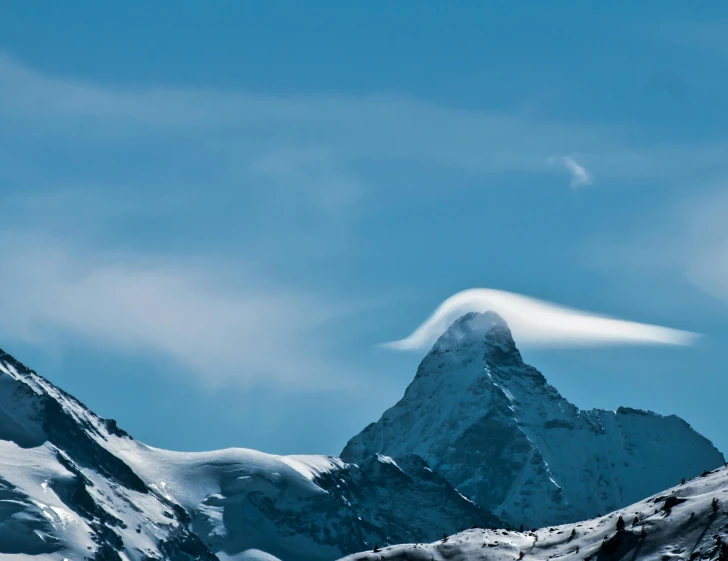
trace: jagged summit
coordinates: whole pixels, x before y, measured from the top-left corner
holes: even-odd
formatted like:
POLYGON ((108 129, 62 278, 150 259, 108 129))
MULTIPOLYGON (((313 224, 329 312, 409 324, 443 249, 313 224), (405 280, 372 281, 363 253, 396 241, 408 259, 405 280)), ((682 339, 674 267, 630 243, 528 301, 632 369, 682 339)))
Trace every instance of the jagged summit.
POLYGON ((515 348, 515 343, 510 330, 506 322, 500 315, 493 311, 481 312, 468 312, 453 322, 447 330, 441 335, 433 346, 433 350, 444 350, 486 342, 515 348))
POLYGON ((466 314, 453 323, 424 358, 401 400, 347 444, 340 456, 350 463, 377 452, 397 459, 408 454, 417 454, 437 473, 472 500, 518 527, 521 522, 530 527, 574 521, 614 510, 725 462, 721 453, 680 418, 629 409, 581 411, 565 399, 535 368, 524 363, 505 321, 494 312, 466 314))
POLYGON ((468 312, 461 316, 453 322, 444 335, 458 330, 481 334, 485 334, 491 330, 497 328, 503 328, 508 329, 508 325, 504 318, 494 311, 490 310, 485 312, 468 312))

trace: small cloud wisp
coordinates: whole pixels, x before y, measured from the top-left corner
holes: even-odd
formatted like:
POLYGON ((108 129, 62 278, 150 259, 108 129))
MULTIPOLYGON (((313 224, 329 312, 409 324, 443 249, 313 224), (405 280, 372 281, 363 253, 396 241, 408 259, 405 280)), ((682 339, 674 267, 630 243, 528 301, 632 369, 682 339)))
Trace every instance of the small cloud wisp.
POLYGON ((591 175, 586 168, 581 165, 573 158, 569 156, 563 156, 561 157, 552 157, 548 159, 549 163, 558 163, 564 166, 571 174, 572 178, 570 184, 573 189, 593 184, 593 180, 591 175))
POLYGON ((211 261, 196 264, 164 259, 154 255, 107 253, 35 239, 30 241, 6 231, 3 236, 12 243, 0 242, 0 276, 4 285, 0 295, 0 338, 43 347, 80 340, 97 348, 128 353, 144 353, 168 361, 175 371, 190 374, 206 387, 247 386, 276 383, 292 388, 329 387, 341 380, 339 366, 323 356, 330 356, 315 333, 339 314, 338 307, 310 295, 291 291, 267 278, 261 279, 247 269, 233 274, 228 264, 211 261))
POLYGON ((529 297, 501 290, 478 288, 459 292, 444 301, 427 320, 406 338, 383 344, 387 348, 395 350, 419 350, 428 348, 458 318, 468 312, 479 312, 494 311, 505 319, 518 343, 533 347, 576 347, 622 345, 675 345, 690 346, 700 335, 695 333, 601 316, 590 312, 572 309, 529 297))

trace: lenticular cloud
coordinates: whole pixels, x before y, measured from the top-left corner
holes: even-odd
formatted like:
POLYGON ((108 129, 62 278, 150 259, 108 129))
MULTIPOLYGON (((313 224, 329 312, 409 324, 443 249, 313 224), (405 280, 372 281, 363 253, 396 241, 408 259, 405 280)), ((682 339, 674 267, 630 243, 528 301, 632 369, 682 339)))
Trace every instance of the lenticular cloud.
POLYGON ((383 344, 388 348, 396 350, 419 350, 430 346, 454 321, 465 313, 494 311, 505 319, 519 344, 535 347, 577 347, 619 345, 691 345, 700 336, 694 333, 665 327, 634 322, 597 315, 590 312, 568 308, 514 293, 498 290, 481 288, 462 291, 445 300, 425 322, 406 338, 383 344))

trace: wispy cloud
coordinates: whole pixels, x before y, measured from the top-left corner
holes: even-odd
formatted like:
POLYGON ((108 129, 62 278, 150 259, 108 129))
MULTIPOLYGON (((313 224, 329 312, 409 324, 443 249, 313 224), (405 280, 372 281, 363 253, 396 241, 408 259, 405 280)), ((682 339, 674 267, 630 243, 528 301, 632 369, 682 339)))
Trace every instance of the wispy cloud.
POLYGON ((565 152, 577 146, 586 151, 604 149, 619 131, 615 128, 558 122, 521 114, 517 111, 457 110, 405 96, 391 95, 347 96, 343 95, 295 96, 252 95, 242 90, 221 91, 214 89, 182 87, 122 87, 42 74, 7 56, 0 56, 0 115, 17 122, 23 120, 26 129, 33 130, 33 123, 53 121, 57 126, 43 129, 48 135, 72 129, 72 136, 65 135, 67 142, 87 142, 101 132, 107 140, 141 127, 155 130, 154 135, 166 130, 176 137, 183 136, 188 129, 225 139, 225 144, 213 143, 214 148, 228 155, 234 145, 240 161, 240 150, 268 153, 281 142, 285 151, 298 147, 309 150, 315 137, 316 145, 326 150, 336 146, 339 161, 351 158, 365 161, 373 156, 391 159, 437 162, 485 173, 508 171, 544 171, 543 161, 554 149, 565 152), (75 125, 83 121, 83 135, 75 125))
POLYGON ((700 49, 704 52, 721 56, 728 52, 728 18, 716 18, 687 20, 683 18, 679 20, 662 21, 653 25, 653 32, 657 37, 682 48, 687 47, 700 49))
MULTIPOLYGON (((666 235, 681 236, 672 243, 672 249, 684 265, 686 277, 694 286, 728 304, 728 224, 725 219, 728 214, 728 184, 724 183, 717 189, 713 189, 710 194, 684 201, 677 208, 682 223, 675 230, 675 225, 665 224, 666 235)), ((663 253, 667 249, 664 244, 660 249, 663 253)))
POLYGON ((711 189, 709 193, 684 199, 668 213, 662 215, 649 225, 649 230, 638 233, 622 243, 623 254, 640 260, 640 266, 650 266, 667 267, 682 273, 694 287, 728 304, 728 225, 725 220, 728 215, 728 187, 722 185, 711 189))
POLYGON ((691 345, 699 335, 690 332, 607 317, 588 312, 560 306, 552 303, 505 291, 481 288, 462 291, 445 300, 425 322, 406 338, 385 344, 389 348, 396 350, 420 350, 428 347, 459 317, 468 312, 478 312, 495 311, 507 321, 518 344, 529 346, 552 347, 573 347, 619 345, 691 345))
POLYGON ((684 288, 691 285, 706 294, 728 303, 728 225, 725 218, 728 214, 728 182, 723 181, 716 184, 704 185, 691 183, 691 187, 699 194, 680 198, 669 205, 664 204, 655 208, 652 215, 633 221, 616 233, 612 226, 596 233, 585 244, 583 251, 594 267, 603 271, 618 268, 626 273, 635 273, 642 278, 676 281, 684 288))
POLYGON ((0 127, 4 132, 0 153, 0 183, 6 216, 0 235, 1 333, 5 340, 21 339, 42 346, 50 339, 77 339, 98 347, 160 356, 202 380, 218 383, 254 384, 266 381, 283 385, 332 383, 330 373, 348 371, 322 342, 331 336, 316 337, 333 311, 329 293, 323 298, 315 287, 304 292, 270 271, 283 268, 291 279, 297 261, 310 269, 312 260, 346 249, 359 202, 380 194, 390 200, 397 196, 391 184, 409 181, 423 190, 441 188, 436 182, 422 183, 425 168, 455 167, 481 176, 506 172, 542 172, 547 150, 598 149, 610 135, 609 131, 506 112, 462 111, 402 96, 282 96, 251 94, 243 90, 165 86, 124 86, 39 72, 10 57, 0 55, 0 127), (190 251, 216 256, 212 265, 196 266, 188 261, 190 251), (230 263, 243 263, 255 272, 229 276, 230 263), (395 163, 395 180, 385 174, 395 163))
POLYGON ((147 354, 172 362, 177 372, 192 374, 206 385, 254 385, 264 383, 300 388, 342 383, 341 372, 321 357, 327 354, 316 331, 341 313, 341 308, 307 294, 258 280, 249 270, 230 277, 230 266, 206 262, 197 264, 128 254, 101 254, 39 240, 7 236, 0 248, 1 310, 0 334, 4 341, 18 340, 39 345, 60 341, 79 339, 109 350, 147 354))
POLYGON ((573 158, 569 156, 562 156, 560 157, 551 157, 548 159, 549 163, 557 163, 563 165, 570 173, 572 177, 570 182, 570 186, 575 189, 588 185, 591 185, 593 181, 590 172, 573 158))
MULTIPOLYGON (((570 172, 574 188, 593 183, 593 176, 641 181, 693 177, 725 165, 728 145, 720 142, 680 145, 644 143, 639 132, 627 127, 556 121, 520 111, 460 110, 401 95, 306 95, 293 96, 255 95, 244 90, 163 86, 119 86, 41 73, 6 55, 0 54, 0 122, 6 130, 15 130, 17 139, 0 158, 0 176, 18 168, 41 184, 45 178, 37 166, 36 141, 39 135, 68 161, 86 158, 111 148, 121 161, 127 153, 144 149, 156 156, 145 164, 137 157, 134 170, 119 170, 119 175, 136 180, 160 179, 159 163, 165 164, 164 181, 188 184, 200 176, 201 169, 211 176, 204 187, 220 191, 245 182, 251 191, 280 193, 281 184, 310 192, 314 201, 347 205, 376 190, 392 195, 392 185, 381 172, 389 167, 372 163, 394 163, 416 175, 420 189, 435 188, 422 185, 420 171, 442 165, 484 176, 499 174, 546 174, 556 162, 570 172), (262 161, 280 162, 283 170, 257 176, 262 161), (552 156, 576 151, 590 162, 588 169, 572 156, 552 156), (352 171, 367 167, 367 181, 352 171), (317 165, 299 164, 303 155, 317 165), (34 141, 30 149, 23 138, 34 141)), ((48 169, 55 181, 62 180, 61 170, 48 169)))
MULTIPOLYGON (((277 96, 211 88, 118 86, 39 72, 7 56, 0 56, 0 143, 0 180, 4 205, 13 194, 20 197, 5 217, 0 263, 5 290, 0 298, 0 313, 13 321, 12 331, 41 344, 44 337, 77 337, 113 348, 166 355, 202 377, 253 384, 262 379, 285 381, 305 375, 316 378, 338 366, 309 334, 324 316, 329 298, 300 290, 263 272, 270 263, 289 269, 296 258, 310 268, 310 258, 348 250, 359 204, 372 208, 404 196, 398 186, 416 184, 418 193, 443 189, 443 182, 429 179, 446 167, 479 177, 549 174, 548 155, 580 152, 600 179, 609 173, 640 180, 656 172, 667 176, 677 168, 686 175, 725 164, 728 145, 694 146, 631 146, 631 131, 617 127, 561 122, 519 111, 462 110, 397 95, 343 95, 277 96), (189 247, 217 256, 217 267, 198 268, 176 258, 189 247), (230 262, 244 262, 256 271, 256 278, 218 280, 214 269, 228 270, 230 262), (8 229, 23 228, 42 239, 69 239, 69 244, 35 244, 8 236, 8 229), (276 338, 292 342, 283 357, 276 338), (95 243, 94 251, 81 249, 78 240, 95 243), (241 344, 235 333, 242 333, 250 344, 241 344)), ((561 159, 579 186, 591 180, 590 173, 574 160, 561 159)))

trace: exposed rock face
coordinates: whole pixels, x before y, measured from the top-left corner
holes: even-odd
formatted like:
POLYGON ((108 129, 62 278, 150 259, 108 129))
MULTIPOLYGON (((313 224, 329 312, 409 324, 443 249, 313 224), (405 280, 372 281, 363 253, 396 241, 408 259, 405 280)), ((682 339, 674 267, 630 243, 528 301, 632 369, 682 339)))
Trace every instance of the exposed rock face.
POLYGON ((350 463, 377 452, 396 459, 414 454, 422 458, 429 467, 476 503, 516 526, 536 527, 579 520, 617 509, 725 462, 721 453, 677 416, 664 417, 651 412, 631 409, 581 411, 561 396, 536 369, 524 363, 504 320, 494 313, 464 315, 443 334, 420 364, 415 378, 399 402, 347 444, 340 457, 350 463))

